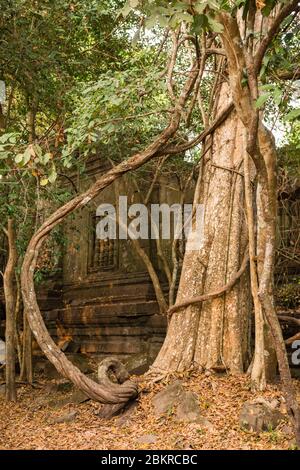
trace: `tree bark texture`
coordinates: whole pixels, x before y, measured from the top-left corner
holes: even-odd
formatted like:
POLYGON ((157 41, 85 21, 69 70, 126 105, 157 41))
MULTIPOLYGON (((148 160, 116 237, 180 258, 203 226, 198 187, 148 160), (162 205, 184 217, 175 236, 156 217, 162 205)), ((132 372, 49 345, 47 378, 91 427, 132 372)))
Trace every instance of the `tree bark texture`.
POLYGON ((3 276, 3 283, 5 300, 6 318, 5 334, 6 348, 6 401, 16 401, 15 365, 16 356, 15 351, 15 334, 16 330, 15 319, 16 290, 15 275, 15 271, 17 260, 17 252, 15 242, 15 233, 13 219, 8 219, 8 225, 6 233, 8 240, 8 251, 9 251, 7 264, 3 276))
MULTIPOLYGON (((186 251, 175 305, 185 301, 215 290, 224 286, 239 269, 246 249, 248 240, 244 212, 244 184, 242 172, 242 160, 244 149, 242 136, 244 127, 233 111, 205 143, 211 146, 211 150, 205 153, 198 183, 200 190, 195 192, 195 203, 204 204, 205 211, 204 224, 204 235, 201 249, 197 251, 186 251)), ((201 368, 218 370, 223 369, 235 373, 242 373, 249 366, 250 354, 249 334, 250 328, 251 306, 249 291, 249 273, 248 268, 233 288, 220 297, 194 305, 173 313, 164 344, 152 368, 164 371, 179 371, 188 369, 195 365, 201 368)), ((228 87, 224 84, 220 93, 218 114, 231 102, 228 87)))

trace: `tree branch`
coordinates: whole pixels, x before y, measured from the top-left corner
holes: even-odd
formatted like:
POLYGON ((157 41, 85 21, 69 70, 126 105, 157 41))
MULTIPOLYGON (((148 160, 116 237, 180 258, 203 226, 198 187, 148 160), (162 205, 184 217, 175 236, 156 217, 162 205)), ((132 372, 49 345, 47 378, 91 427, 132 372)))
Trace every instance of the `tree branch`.
POLYGON ((231 101, 226 107, 213 122, 212 124, 195 138, 188 142, 180 145, 169 145, 163 148, 160 152, 160 154, 170 154, 168 155, 182 153, 199 144, 209 135, 211 134, 221 125, 234 109, 234 105, 231 101))
POLYGON ((272 40, 277 33, 283 20, 291 13, 295 10, 299 12, 299 0, 293 0, 282 7, 274 19, 272 23, 261 42, 254 59, 254 69, 256 73, 259 73, 260 68, 266 51, 272 40))

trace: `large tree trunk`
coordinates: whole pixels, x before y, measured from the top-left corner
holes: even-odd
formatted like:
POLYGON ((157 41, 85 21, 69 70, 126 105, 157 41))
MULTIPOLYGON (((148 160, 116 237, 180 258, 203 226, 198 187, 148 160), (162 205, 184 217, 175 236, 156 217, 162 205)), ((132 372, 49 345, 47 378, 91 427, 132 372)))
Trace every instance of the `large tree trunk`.
POLYGON ((8 249, 9 253, 8 260, 3 277, 3 283, 5 300, 6 316, 5 340, 6 342, 6 400, 11 401, 16 401, 15 367, 15 313, 16 295, 15 272, 17 258, 17 254, 15 242, 15 233, 12 219, 8 219, 8 225, 6 233, 8 240, 8 249))
MULTIPOLYGON (((243 127, 234 110, 226 120, 214 133, 206 143, 206 147, 211 146, 210 151, 205 152, 196 192, 194 203, 203 203, 205 208, 204 227, 204 237, 201 249, 197 251, 187 251, 184 260, 176 303, 184 301, 215 290, 225 285, 239 269, 247 246, 247 233, 244 212, 244 183, 242 173, 242 161, 244 150, 243 127)), ((227 370, 233 373, 241 373, 248 367, 250 359, 250 342, 251 297, 249 287, 249 274, 248 268, 233 288, 220 297, 187 307, 176 312, 172 316, 164 344, 152 368, 167 371, 187 370, 193 365, 206 369, 227 370)), ((225 108, 230 99, 227 86, 223 85, 220 95, 218 114, 225 108)))

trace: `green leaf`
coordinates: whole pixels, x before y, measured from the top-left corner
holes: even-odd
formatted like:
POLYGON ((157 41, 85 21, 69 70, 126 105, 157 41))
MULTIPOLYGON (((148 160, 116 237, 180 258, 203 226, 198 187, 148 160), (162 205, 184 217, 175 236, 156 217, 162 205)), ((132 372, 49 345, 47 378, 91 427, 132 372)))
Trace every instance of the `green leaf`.
POLYGON ((265 93, 267 94, 260 95, 258 99, 256 101, 255 105, 256 109, 260 109, 266 102, 269 98, 270 97, 270 93, 265 93))
POLYGON ((152 29, 155 25, 157 22, 157 17, 156 15, 152 15, 148 17, 145 22, 145 27, 148 29, 152 29))
POLYGON ((195 11, 199 14, 202 14, 206 7, 207 6, 205 2, 197 2, 193 7, 195 11))
POLYGON ((190 15, 183 12, 175 12, 177 13, 173 14, 169 22, 169 24, 171 28, 176 28, 181 22, 185 22, 189 23, 193 22, 193 17, 190 15))
POLYGON ((286 115, 284 119, 287 121, 291 121, 299 117, 300 117, 300 108, 296 109, 295 109, 291 111, 286 115))
POLYGON ((48 178, 42 178, 40 181, 40 185, 42 186, 46 186, 48 183, 48 178))
POLYGON ((30 161, 32 153, 30 147, 28 147, 25 151, 23 157, 23 163, 22 161, 23 166, 27 164, 30 161))
POLYGON ((39 159, 42 157, 42 151, 41 147, 37 144, 34 145, 34 150, 36 154, 39 159))
POLYGON ((16 134, 12 133, 4 133, 0 138, 0 143, 8 143, 6 142, 15 143, 16 141, 16 134))
POLYGON ((276 1, 277 0, 266 0, 265 5, 261 10, 262 15, 266 17, 270 15, 271 11, 275 5, 276 1))
POLYGON ((282 95, 282 90, 279 88, 275 88, 273 96, 274 101, 276 105, 279 105, 281 103, 282 95))
POLYGON ((48 163, 51 158, 51 154, 50 153, 46 153, 42 158, 41 160, 42 164, 46 165, 48 163))
POLYGON ((167 27, 168 25, 168 18, 164 16, 160 15, 157 17, 157 21, 159 25, 163 28, 167 27))
POLYGON ((210 28, 213 32, 220 33, 223 31, 223 26, 218 22, 212 18, 210 17, 208 17, 208 21, 210 28))
POLYGON ((54 183, 57 178, 57 173, 55 168, 53 167, 49 175, 48 174, 48 179, 50 183, 54 183))
POLYGON ((127 17, 132 10, 132 6, 131 6, 129 1, 127 1, 123 8, 121 10, 121 15, 125 18, 127 17))
POLYGON ((15 162, 18 164, 22 162, 23 158, 23 154, 19 153, 20 154, 17 154, 15 158, 15 162))
POLYGON ((274 84, 266 84, 261 86, 260 85, 260 90, 269 91, 273 91, 274 89, 274 84))
POLYGON ((267 55, 263 58, 261 70, 259 75, 261 79, 263 77, 268 66, 269 62, 271 58, 270 55, 267 55))
POLYGON ((244 0, 236 0, 235 4, 237 8, 238 7, 239 9, 240 6, 246 3, 246 1, 244 0))
POLYGON ((0 156, 0 160, 3 160, 9 157, 10 156, 10 152, 2 151, 1 150, 0 156))
POLYGON ((194 32, 197 34, 199 34, 202 30, 207 28, 208 26, 208 19, 206 15, 200 14, 198 14, 194 16, 193 32, 194 32))

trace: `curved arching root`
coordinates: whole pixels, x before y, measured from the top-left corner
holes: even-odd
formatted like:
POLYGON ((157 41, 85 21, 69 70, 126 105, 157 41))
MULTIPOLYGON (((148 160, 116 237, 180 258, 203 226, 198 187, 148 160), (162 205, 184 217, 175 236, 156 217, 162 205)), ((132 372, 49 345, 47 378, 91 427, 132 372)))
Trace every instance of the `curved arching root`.
POLYGON ((115 357, 110 357, 103 360, 98 367, 98 383, 106 389, 113 396, 116 392, 118 396, 120 385, 123 389, 128 391, 128 401, 112 404, 105 404, 98 414, 99 417, 108 419, 118 414, 121 410, 129 405, 138 395, 138 388, 137 384, 129 379, 129 374, 124 365, 115 357))
POLYGON ((122 384, 129 379, 129 374, 127 370, 123 364, 117 358, 113 357, 108 357, 101 362, 98 367, 98 382, 103 384, 109 387, 115 383, 122 384))

